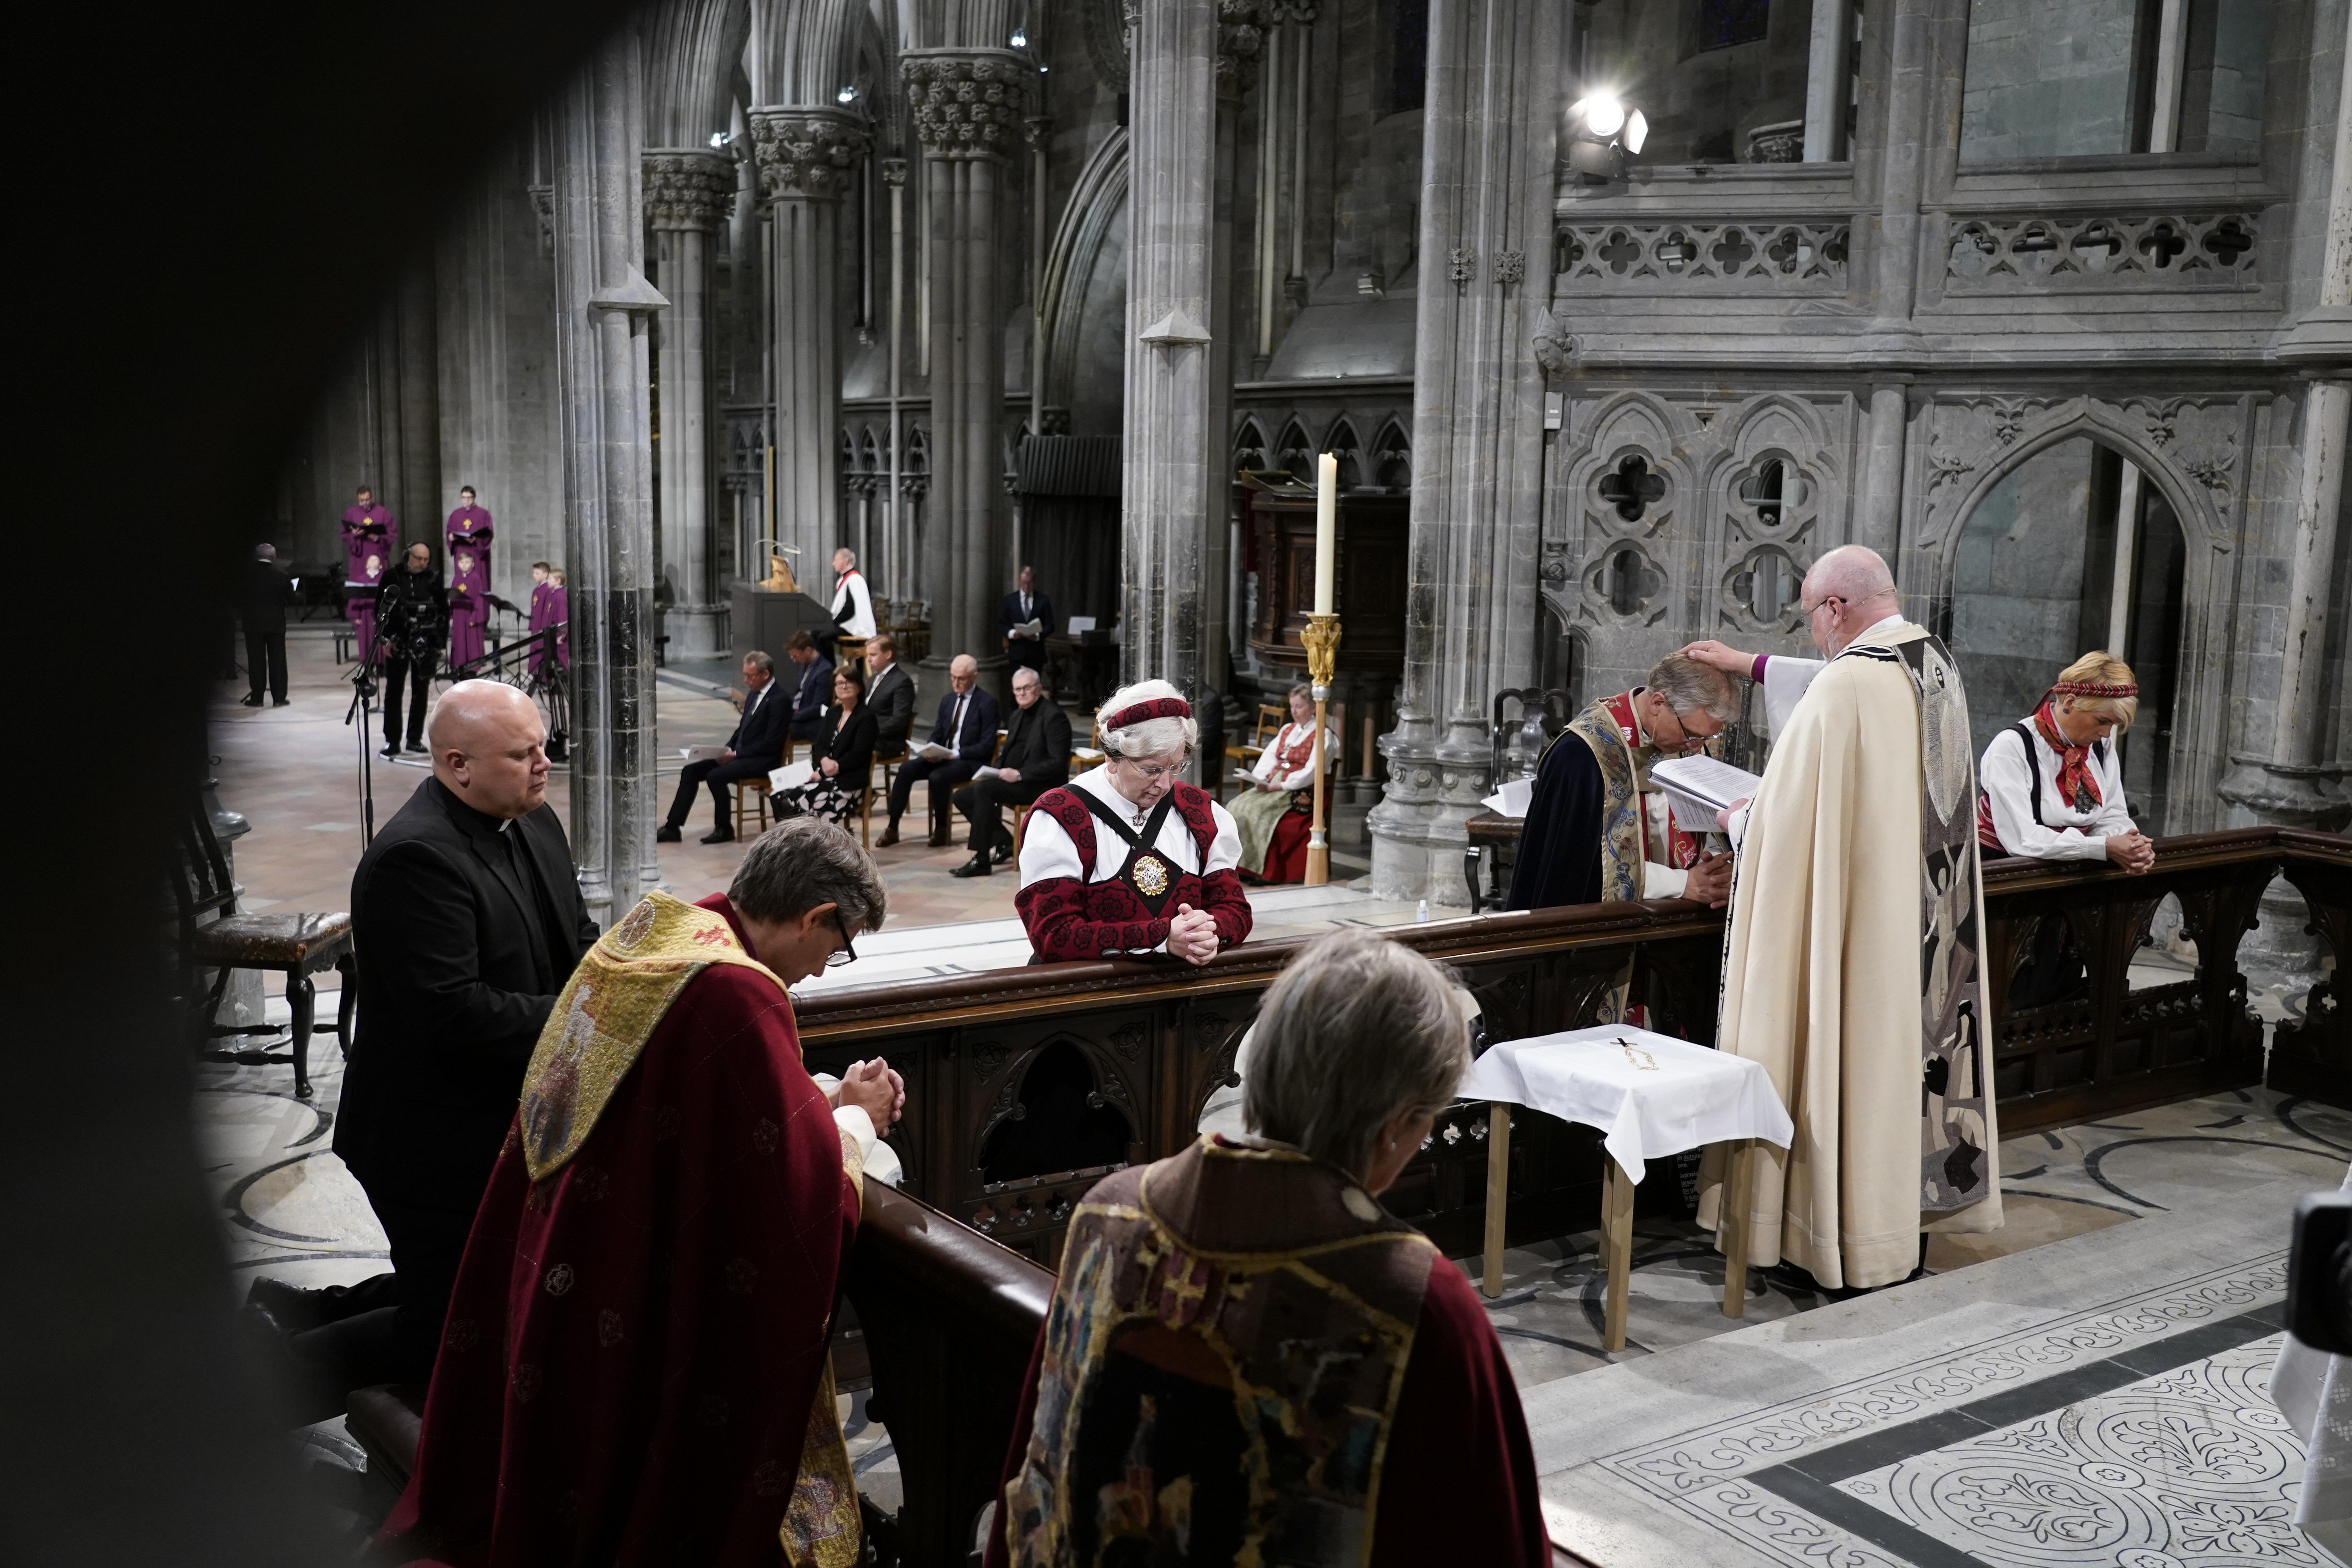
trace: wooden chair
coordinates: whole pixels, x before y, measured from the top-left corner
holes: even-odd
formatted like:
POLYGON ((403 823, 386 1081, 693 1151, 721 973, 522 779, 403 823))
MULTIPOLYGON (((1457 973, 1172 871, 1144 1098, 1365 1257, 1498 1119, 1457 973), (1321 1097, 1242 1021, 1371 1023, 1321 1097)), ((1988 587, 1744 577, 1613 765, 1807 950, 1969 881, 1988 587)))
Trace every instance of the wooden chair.
POLYGON ((1224 749, 1224 760, 1231 767, 1218 775, 1215 793, 1221 802, 1234 773, 1246 773, 1263 753, 1266 746, 1288 720, 1287 701, 1281 703, 1262 703, 1258 705, 1250 742, 1243 744, 1229 743, 1224 749))
MULTIPOLYGON (((351 919, 347 912, 241 914, 236 909, 236 885, 202 798, 191 793, 185 800, 183 838, 186 864, 172 880, 179 914, 186 994, 196 1011, 194 1026, 204 1040, 275 1033, 275 1026, 224 1026, 214 1023, 232 970, 274 971, 283 974, 290 1019, 290 1058, 299 1099, 311 1098, 307 1058, 312 1033, 333 1033, 347 1058, 356 999, 356 965, 351 919), (310 974, 331 967, 341 976, 337 1020, 331 1025, 314 1025, 315 988, 310 974), (200 979, 205 968, 219 972, 208 990, 200 979)), ((250 1050, 206 1053, 210 1058, 252 1064, 289 1060, 250 1050)))
POLYGON ((765 778, 733 780, 732 788, 732 829, 738 841, 746 839, 745 825, 747 815, 755 825, 750 837, 755 837, 771 826, 768 784, 765 778))

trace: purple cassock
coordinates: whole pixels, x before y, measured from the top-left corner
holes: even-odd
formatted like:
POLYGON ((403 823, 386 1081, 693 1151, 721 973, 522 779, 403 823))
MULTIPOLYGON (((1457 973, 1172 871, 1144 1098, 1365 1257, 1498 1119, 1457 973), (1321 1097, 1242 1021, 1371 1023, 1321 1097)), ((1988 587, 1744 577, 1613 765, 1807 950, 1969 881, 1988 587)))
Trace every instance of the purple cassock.
POLYGON ((446 525, 446 541, 451 569, 449 586, 450 632, 447 658, 452 670, 483 655, 488 608, 490 548, 494 533, 490 513, 478 506, 457 508, 449 515, 446 525))
MULTIPOLYGON (((566 620, 568 605, 565 588, 551 581, 534 584, 530 600, 529 629, 534 635, 551 626, 560 625, 566 620)), ((557 655, 559 668, 569 669, 568 640, 559 634, 557 655)), ((530 672, 537 674, 545 662, 545 654, 536 647, 530 657, 530 672)))
POLYGON ((363 662, 368 657, 374 640, 377 587, 397 548, 397 526, 387 508, 379 502, 364 508, 355 505, 346 509, 341 518, 341 530, 347 554, 345 586, 345 614, 354 631, 355 656, 363 662))

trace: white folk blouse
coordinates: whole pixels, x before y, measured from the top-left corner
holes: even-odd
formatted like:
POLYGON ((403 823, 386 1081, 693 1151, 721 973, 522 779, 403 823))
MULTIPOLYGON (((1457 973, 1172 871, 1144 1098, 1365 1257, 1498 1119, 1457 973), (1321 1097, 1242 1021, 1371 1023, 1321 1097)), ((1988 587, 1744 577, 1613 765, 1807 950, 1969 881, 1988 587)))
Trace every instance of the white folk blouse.
MULTIPOLYGON (((1025 819, 1018 861, 1021 887, 1059 878, 1080 879, 1090 884, 1116 879, 1126 862, 1128 847, 1107 831, 1097 832, 1096 862, 1090 872, 1083 865, 1073 839, 1049 813, 1032 810, 1025 819)), ((1192 833, 1181 814, 1171 808, 1152 847, 1179 870, 1206 875, 1237 868, 1242 848, 1237 826, 1225 806, 1212 800, 1211 810, 1216 830, 1204 865, 1192 833)), ((1117 792, 1106 764, 1074 776, 1066 786, 1104 800, 1134 832, 1139 832, 1148 816, 1117 792)))
MULTIPOLYGON (((1262 783, 1274 783, 1282 790, 1296 791, 1311 787, 1313 781, 1313 755, 1310 748, 1306 760, 1296 770, 1283 771, 1280 767, 1280 755, 1313 733, 1310 726, 1293 722, 1284 724, 1251 768, 1249 776, 1262 783)), ((1327 725, 1325 731, 1325 753, 1327 764, 1338 757, 1339 742, 1336 731, 1327 725)))
POLYGON ((2096 860, 2105 858, 2105 837, 2136 830, 2127 810, 2118 752, 2112 740, 2093 747, 2085 763, 2101 794, 2101 803, 2088 812, 2074 810, 2063 797, 2057 783, 2062 758, 2028 720, 2023 727, 2012 723, 1990 742, 1979 763, 1979 780, 2002 847, 2011 854, 2041 858, 2096 860), (2040 773, 2040 819, 2033 811, 2033 774, 2029 772, 2028 749, 2032 768, 2040 773))

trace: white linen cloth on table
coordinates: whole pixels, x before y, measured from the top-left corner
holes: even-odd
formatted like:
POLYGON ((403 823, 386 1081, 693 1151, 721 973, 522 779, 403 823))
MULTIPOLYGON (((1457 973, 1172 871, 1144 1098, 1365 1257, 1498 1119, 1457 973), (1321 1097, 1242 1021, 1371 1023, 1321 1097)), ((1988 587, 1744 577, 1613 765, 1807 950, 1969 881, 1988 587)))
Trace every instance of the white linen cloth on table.
POLYGON ((1643 1180, 1645 1161, 1710 1143, 1754 1138, 1787 1148, 1794 1127, 1761 1064, 1643 1029, 1605 1026, 1494 1044, 1473 1065, 1456 1093, 1465 1099, 1519 1104, 1602 1131, 1604 1146, 1632 1183, 1643 1180))

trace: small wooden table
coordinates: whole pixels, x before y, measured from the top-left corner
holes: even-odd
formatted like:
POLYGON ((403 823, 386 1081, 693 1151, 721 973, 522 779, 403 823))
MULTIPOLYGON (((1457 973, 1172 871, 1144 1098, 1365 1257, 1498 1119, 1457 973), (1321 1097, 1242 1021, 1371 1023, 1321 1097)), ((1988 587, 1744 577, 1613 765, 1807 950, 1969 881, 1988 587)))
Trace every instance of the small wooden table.
POLYGON ((1755 1150, 1759 1141, 1787 1147, 1794 1129, 1760 1064, 1640 1029, 1608 1026, 1496 1044, 1481 1056, 1463 1087, 1462 1097, 1489 1100, 1488 1168, 1482 1289, 1490 1299, 1502 1294, 1512 1104, 1524 1104, 1604 1132, 1601 1253, 1607 1274, 1603 1348, 1612 1353, 1624 1349, 1634 1193, 1644 1160, 1712 1143, 1725 1144, 1729 1159, 1718 1233, 1726 1261, 1722 1312, 1734 1320, 1743 1315, 1755 1150), (1696 1138, 1675 1133, 1673 1127, 1696 1130, 1696 1138))

